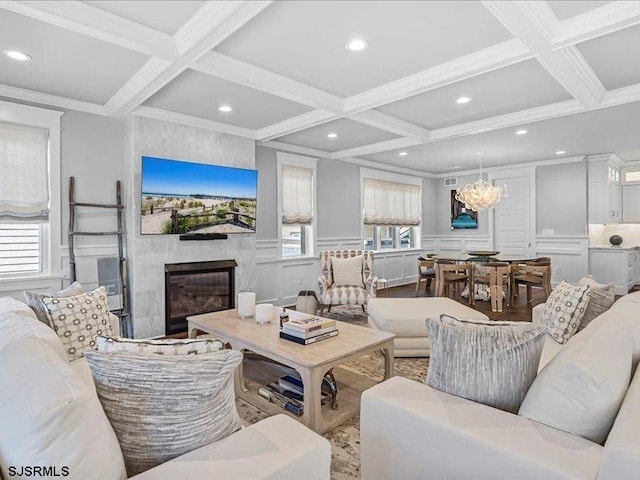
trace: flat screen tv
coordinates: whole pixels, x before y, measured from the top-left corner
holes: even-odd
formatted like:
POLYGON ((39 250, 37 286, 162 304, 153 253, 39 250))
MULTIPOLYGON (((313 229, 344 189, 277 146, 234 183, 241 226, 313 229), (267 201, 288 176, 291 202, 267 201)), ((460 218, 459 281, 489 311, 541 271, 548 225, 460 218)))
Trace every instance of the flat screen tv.
POLYGON ((255 233, 256 223, 257 191, 257 170, 252 170, 142 156, 141 219, 141 234, 240 234, 255 233))

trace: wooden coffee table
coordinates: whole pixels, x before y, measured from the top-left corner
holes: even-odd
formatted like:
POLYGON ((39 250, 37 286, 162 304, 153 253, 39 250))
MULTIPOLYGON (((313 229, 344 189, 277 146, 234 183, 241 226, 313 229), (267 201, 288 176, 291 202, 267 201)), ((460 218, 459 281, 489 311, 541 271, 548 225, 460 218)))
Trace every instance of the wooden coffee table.
MULTIPOLYGON (((304 387, 304 410, 302 422, 316 432, 322 433, 344 422, 359 413, 360 393, 376 383, 367 377, 339 368, 335 370, 340 396, 339 410, 332 410, 329 405, 321 406, 321 387, 324 374, 329 370, 346 362, 381 350, 385 360, 384 380, 394 375, 393 334, 337 321, 339 335, 310 345, 302 345, 280 338, 277 327, 273 324, 259 325, 253 320, 239 318, 236 310, 226 310, 187 317, 190 338, 194 338, 199 330, 214 336, 237 350, 247 350, 278 363, 294 369, 300 374, 304 387)), ((250 370, 242 365, 237 370, 236 395, 269 414, 290 413, 256 394, 257 389, 276 380, 281 373, 275 364, 271 377, 263 368, 250 370)), ((310 316, 294 311, 287 311, 291 317, 306 317, 310 316)), ((262 362, 268 366, 270 362, 262 362)))

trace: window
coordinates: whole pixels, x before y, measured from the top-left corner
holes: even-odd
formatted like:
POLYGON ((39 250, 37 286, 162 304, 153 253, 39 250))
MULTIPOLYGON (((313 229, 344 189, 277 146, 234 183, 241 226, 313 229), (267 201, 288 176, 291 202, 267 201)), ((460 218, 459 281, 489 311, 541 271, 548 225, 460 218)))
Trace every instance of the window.
POLYGON ((283 257, 308 256, 313 255, 313 244, 315 225, 314 207, 315 203, 315 159, 278 152, 278 159, 279 191, 278 202, 280 217, 280 235, 281 253, 283 257))
POLYGON ((408 177, 362 169, 363 236, 363 246, 365 250, 394 250, 410 248, 419 248, 421 209, 421 181, 408 177))
POLYGON ((59 245, 60 231, 59 190, 60 118, 62 112, 0 101, 0 118, 11 119, 7 122, 0 122, 0 277, 13 277, 23 275, 58 273, 61 265, 52 261, 60 262, 59 245))
POLYGON ((640 184, 640 168, 635 168, 633 169, 625 170, 623 174, 623 183, 626 184, 640 184))

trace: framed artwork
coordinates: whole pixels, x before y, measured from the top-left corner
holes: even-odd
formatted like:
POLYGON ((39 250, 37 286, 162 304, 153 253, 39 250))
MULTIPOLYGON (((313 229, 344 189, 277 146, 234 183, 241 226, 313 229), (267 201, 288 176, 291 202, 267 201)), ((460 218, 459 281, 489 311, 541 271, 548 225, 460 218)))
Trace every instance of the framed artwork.
POLYGON ((450 190, 451 200, 451 230, 460 229, 478 229, 478 212, 466 209, 464 203, 456 199, 456 190, 450 190))

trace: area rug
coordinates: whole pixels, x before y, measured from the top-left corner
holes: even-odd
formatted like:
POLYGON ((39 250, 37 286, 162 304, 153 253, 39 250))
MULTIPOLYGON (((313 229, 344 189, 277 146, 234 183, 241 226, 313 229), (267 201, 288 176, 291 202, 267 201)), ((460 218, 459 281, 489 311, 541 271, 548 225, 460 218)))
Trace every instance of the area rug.
MULTIPOLYGON (((323 434, 331 443, 332 454, 331 478, 337 480, 360 478, 360 420, 358 416, 323 434)), ((384 359, 381 353, 372 354, 341 365, 341 367, 361 374, 377 381, 382 381, 384 370, 384 359)), ((395 358, 395 374, 422 382, 424 381, 428 365, 428 358, 395 358)), ((360 307, 334 307, 331 312, 325 312, 322 316, 358 325, 367 326, 367 318, 360 307)), ((239 414, 246 424, 252 424, 269 416, 254 406, 242 400, 238 399, 236 403, 239 414)))

